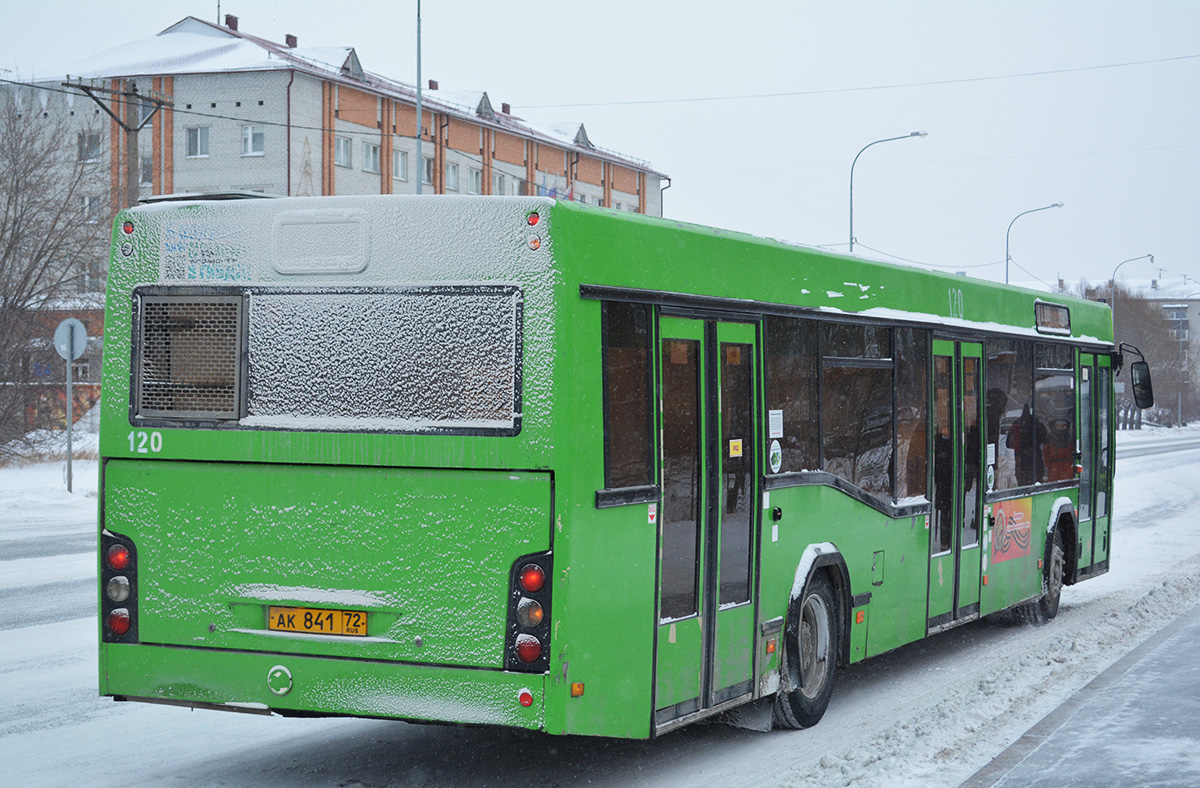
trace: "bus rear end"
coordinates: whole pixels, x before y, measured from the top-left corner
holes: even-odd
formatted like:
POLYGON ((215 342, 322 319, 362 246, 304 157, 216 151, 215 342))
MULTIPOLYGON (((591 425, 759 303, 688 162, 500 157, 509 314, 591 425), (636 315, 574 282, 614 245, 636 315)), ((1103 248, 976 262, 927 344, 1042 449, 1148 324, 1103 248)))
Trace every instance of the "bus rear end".
POLYGON ((553 606, 553 501, 547 392, 553 360, 554 271, 545 235, 550 202, 530 199, 326 198, 156 204, 121 213, 116 220, 108 296, 101 451, 100 692, 121 699, 297 714, 338 714, 543 728, 553 606))

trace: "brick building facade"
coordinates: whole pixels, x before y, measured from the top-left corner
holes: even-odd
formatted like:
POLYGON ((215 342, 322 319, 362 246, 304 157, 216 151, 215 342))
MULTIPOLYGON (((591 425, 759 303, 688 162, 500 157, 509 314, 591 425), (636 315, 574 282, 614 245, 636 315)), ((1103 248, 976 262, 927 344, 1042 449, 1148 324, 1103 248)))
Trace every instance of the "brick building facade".
MULTIPOLYGON (((239 31, 236 18, 228 15, 224 26, 188 17, 154 37, 115 48, 70 65, 72 77, 115 91, 127 90, 132 81, 144 95, 149 89, 169 96, 174 104, 153 115, 138 138, 141 196, 243 190, 295 196, 417 193, 417 178, 423 178, 422 194, 546 194, 616 209, 661 215, 661 175, 644 162, 594 146, 582 125, 540 127, 513 116, 506 104, 495 110, 487 94, 436 90, 422 91, 422 161, 417 161, 416 88, 364 70, 350 47, 302 48, 290 34, 283 46, 239 31)), ((114 212, 127 193, 124 133, 108 119, 100 152, 108 159, 108 205, 114 212)), ((112 110, 120 114, 120 97, 108 94, 112 110)), ((70 97, 76 109, 87 103, 83 97, 70 97)))

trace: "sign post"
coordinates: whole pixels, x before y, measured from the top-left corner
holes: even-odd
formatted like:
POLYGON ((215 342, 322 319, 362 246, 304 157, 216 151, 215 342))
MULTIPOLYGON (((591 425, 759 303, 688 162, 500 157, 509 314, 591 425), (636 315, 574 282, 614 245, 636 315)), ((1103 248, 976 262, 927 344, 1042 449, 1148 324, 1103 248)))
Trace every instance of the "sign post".
POLYGON ((67 491, 72 492, 72 441, 73 419, 73 397, 72 362, 84 353, 88 339, 85 327, 81 321, 75 318, 66 318, 56 328, 53 341, 56 351, 66 362, 67 467, 67 491))

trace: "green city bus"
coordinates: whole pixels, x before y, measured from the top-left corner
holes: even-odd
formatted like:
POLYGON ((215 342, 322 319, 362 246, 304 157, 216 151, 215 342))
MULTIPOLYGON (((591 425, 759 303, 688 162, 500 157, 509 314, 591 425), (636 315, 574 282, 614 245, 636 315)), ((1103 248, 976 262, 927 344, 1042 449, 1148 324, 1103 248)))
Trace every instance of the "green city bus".
POLYGON ((287 715, 340 715, 517 727, 553 733, 648 738, 757 700, 781 727, 813 726, 828 707, 837 669, 1001 610, 1043 620, 1056 615, 1062 587, 1107 571, 1111 555, 1114 377, 1122 367, 1108 306, 629 213, 542 198, 379 197, 166 200, 121 212, 115 220, 107 299, 101 432, 99 691, 116 699, 287 715))

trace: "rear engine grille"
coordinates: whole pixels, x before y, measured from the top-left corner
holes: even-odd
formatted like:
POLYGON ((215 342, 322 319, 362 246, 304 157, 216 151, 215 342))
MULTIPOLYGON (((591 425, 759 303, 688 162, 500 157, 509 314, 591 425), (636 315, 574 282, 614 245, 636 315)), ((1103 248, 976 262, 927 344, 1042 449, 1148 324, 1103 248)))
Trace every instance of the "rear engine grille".
POLYGON ((242 296, 143 296, 141 300, 140 349, 137 373, 138 417, 158 416, 205 419, 235 419, 239 418, 241 340, 243 321, 242 296))

